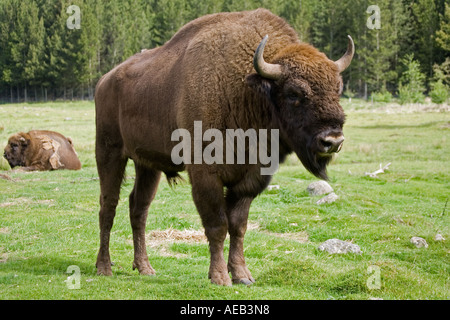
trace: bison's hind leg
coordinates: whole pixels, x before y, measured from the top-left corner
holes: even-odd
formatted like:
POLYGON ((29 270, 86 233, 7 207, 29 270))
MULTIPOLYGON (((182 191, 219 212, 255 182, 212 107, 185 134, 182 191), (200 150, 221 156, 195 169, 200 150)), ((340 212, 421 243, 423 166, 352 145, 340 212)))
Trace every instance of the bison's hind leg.
POLYGON ((101 189, 100 202, 101 207, 99 215, 100 233, 100 247, 96 264, 98 275, 104 275, 108 276, 112 275, 110 254, 109 249, 110 234, 116 212, 116 208, 119 200, 120 193, 120 189, 127 161, 127 158, 124 158, 120 150, 106 150, 97 145, 96 153, 96 157, 101 189))
POLYGON ((160 180, 161 172, 154 169, 148 168, 140 164, 135 162, 136 174, 136 178, 134 187, 129 199, 130 213, 130 219, 133 232, 134 254, 133 269, 137 268, 140 274, 145 275, 152 275, 156 273, 149 263, 146 249, 145 238, 145 229, 148 212, 148 209, 156 193, 158 185, 160 180))

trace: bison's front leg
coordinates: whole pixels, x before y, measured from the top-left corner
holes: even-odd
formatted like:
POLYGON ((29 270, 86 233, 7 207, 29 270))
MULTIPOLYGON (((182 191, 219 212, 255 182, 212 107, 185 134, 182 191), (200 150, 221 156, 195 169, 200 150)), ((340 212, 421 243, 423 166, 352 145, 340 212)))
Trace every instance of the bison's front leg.
POLYGON ((197 209, 201 217, 202 221, 209 244, 211 257, 210 260, 209 277, 212 283, 227 286, 231 286, 231 282, 223 253, 224 247, 224 242, 227 232, 227 220, 225 202, 223 194, 223 186, 219 181, 216 176, 207 174, 204 170, 199 169, 192 169, 192 166, 189 170, 190 179, 192 186, 192 192, 194 201, 197 209))
POLYGON ((227 206, 228 227, 230 235, 230 247, 228 265, 228 269, 232 275, 232 283, 250 285, 255 282, 255 281, 246 265, 243 250, 244 237, 247 227, 247 222, 250 205, 253 199, 252 197, 241 197, 237 196, 231 191, 229 191, 226 198, 227 206))

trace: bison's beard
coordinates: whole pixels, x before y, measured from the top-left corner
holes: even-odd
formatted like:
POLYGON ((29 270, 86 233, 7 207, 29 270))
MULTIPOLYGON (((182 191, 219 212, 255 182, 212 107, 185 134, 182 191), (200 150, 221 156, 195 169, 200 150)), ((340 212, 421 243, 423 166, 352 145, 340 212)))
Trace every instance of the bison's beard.
POLYGON ((308 159, 309 160, 305 161, 300 158, 300 159, 307 170, 309 171, 317 177, 324 180, 328 180, 328 177, 326 168, 332 158, 331 156, 323 157, 324 156, 315 155, 311 153, 308 153, 308 159))
POLYGON ((311 173, 320 179, 328 180, 328 177, 326 168, 332 159, 331 155, 323 155, 320 151, 318 144, 317 135, 312 135, 305 131, 296 129, 289 132, 285 131, 281 131, 282 136, 281 145, 284 149, 288 151, 287 153, 295 152, 305 168, 311 173))
POLYGON ((297 155, 306 169, 314 175, 319 178, 324 180, 328 180, 328 177, 326 168, 332 158, 331 156, 326 156, 320 155, 310 143, 305 146, 304 145, 295 151, 297 155))
POLYGON ((14 157, 14 156, 5 152, 4 157, 7 161, 11 168, 12 169, 18 166, 24 166, 25 164, 25 163, 22 159, 14 157))
POLYGON ((11 169, 12 169, 18 166, 21 166, 21 163, 19 161, 11 160, 7 159, 9 166, 10 164, 11 169))

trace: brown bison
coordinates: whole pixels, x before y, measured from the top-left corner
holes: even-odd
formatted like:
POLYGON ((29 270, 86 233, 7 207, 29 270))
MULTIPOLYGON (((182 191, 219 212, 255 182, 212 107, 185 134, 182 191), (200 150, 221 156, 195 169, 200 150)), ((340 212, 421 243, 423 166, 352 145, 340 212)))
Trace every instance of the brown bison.
POLYGON ((78 170, 81 168, 81 164, 73 146, 72 140, 57 132, 41 130, 34 130, 27 133, 20 132, 15 134, 10 137, 4 151, 4 156, 11 168, 22 167, 21 170, 28 171, 41 170, 39 171, 61 169, 78 170))
MULTIPOLYGON (((261 161, 254 163, 173 161, 172 151, 178 144, 172 133, 181 128, 195 136, 194 122, 201 122, 203 131, 214 128, 224 133, 230 129, 276 130, 279 141, 267 133, 268 145, 274 146, 280 161, 294 151, 307 169, 319 178, 326 178, 326 167, 333 153, 339 151, 344 140, 342 129, 345 118, 339 99, 342 89, 341 73, 351 62, 354 50, 350 36, 346 54, 337 61, 332 61, 312 46, 301 42, 295 31, 281 18, 264 9, 254 11, 212 14, 197 19, 184 26, 163 46, 134 55, 102 77, 96 87, 96 158, 101 187, 99 220, 100 224, 100 247, 96 263, 98 275, 112 275, 109 248, 110 233, 119 199, 120 187, 128 158, 135 162, 136 180, 129 199, 130 215, 134 244, 134 256, 133 269, 137 268, 141 274, 150 275, 155 273, 148 260, 145 241, 145 228, 148 209, 157 189, 162 171, 172 183, 180 171, 187 170, 192 189, 193 200, 200 215, 209 243, 211 257, 209 275, 212 283, 223 285, 234 283, 250 284, 255 281, 246 265, 243 252, 243 244, 250 204, 267 186, 272 176, 261 174, 261 169, 268 164, 261 161), (230 247, 227 265, 223 252, 227 231, 230 235, 230 247)), ((248 160, 252 149, 246 148, 248 160)), ((197 153, 195 147, 186 149, 197 153)))

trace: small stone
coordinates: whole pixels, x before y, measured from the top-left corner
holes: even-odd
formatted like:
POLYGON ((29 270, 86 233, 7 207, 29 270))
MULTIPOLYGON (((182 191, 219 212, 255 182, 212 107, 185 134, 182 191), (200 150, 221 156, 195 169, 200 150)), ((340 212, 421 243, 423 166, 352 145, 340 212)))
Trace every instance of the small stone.
POLYGON ((270 191, 275 190, 279 190, 280 188, 280 186, 278 185, 269 185, 268 187, 267 185, 267 190, 270 191))
POLYGON ((428 244, 427 244, 426 240, 420 237, 412 237, 410 240, 410 242, 416 246, 418 248, 419 248, 423 247, 428 248, 428 244))
POLYGON ((326 251, 329 253, 334 254, 339 253, 337 254, 345 253, 343 254, 350 253, 355 253, 360 254, 361 252, 360 248, 358 245, 337 239, 330 239, 319 245, 318 250, 322 251, 326 251))
POLYGON ((334 191, 333 190, 332 188, 326 181, 320 180, 321 181, 316 181, 308 185, 307 190, 311 196, 315 196, 327 194, 328 194, 334 191))
POLYGON ((436 236, 434 238, 435 241, 445 241, 445 238, 440 234, 436 234, 436 236))
POLYGON ((326 203, 332 203, 336 201, 339 197, 333 192, 329 194, 317 201, 316 204, 319 205, 326 203))

